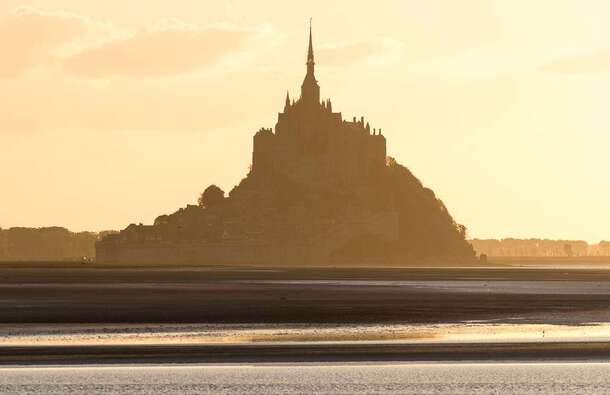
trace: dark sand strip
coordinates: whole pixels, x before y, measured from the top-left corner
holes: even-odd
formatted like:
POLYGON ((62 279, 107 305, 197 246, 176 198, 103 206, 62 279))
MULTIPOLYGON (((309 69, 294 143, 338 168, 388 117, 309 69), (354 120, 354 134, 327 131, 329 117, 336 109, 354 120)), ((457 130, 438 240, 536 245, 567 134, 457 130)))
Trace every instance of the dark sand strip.
POLYGON ((610 270, 506 269, 458 268, 451 269, 323 268, 260 269, 174 267, 170 268, 107 268, 95 266, 40 268, 25 264, 19 267, 0 266, 0 324, 51 323, 370 323, 429 323, 492 319, 498 322, 512 322, 525 318, 518 322, 548 323, 530 317, 552 315, 563 323, 577 324, 586 316, 586 322, 610 322, 610 270), (468 292, 455 288, 440 289, 424 286, 374 285, 384 281, 394 282, 465 281, 477 283, 478 293, 468 292), (504 284, 500 290, 493 281, 529 281, 525 294, 523 285, 514 290, 504 284), (582 282, 582 294, 573 290, 575 282, 582 282), (567 294, 561 290, 560 282, 565 282, 567 294), (554 295, 549 289, 550 285, 560 293, 554 295))
MULTIPOLYGON (((535 314, 550 314, 562 316, 565 323, 576 321, 587 312, 599 312, 596 322, 607 322, 610 315, 610 295, 491 294, 434 292, 400 287, 358 287, 222 284, 200 283, 197 288, 109 290, 92 288, 75 290, 71 288, 42 289, 38 287, 25 287, 18 289, 0 289, 0 323, 9 324, 42 323, 378 323, 427 323, 493 319, 497 322, 515 322, 514 317, 529 317, 535 314)), ((531 319, 522 322, 537 322, 531 319)))
POLYGON ((610 360, 610 342, 573 342, 541 343, 525 342, 523 343, 476 343, 414 344, 360 343, 310 344, 303 343, 286 344, 212 345, 135 345, 113 346, 34 346, 0 347, 0 365, 79 364, 132 363, 263 363, 286 362, 298 363, 321 362, 397 361, 573 361, 610 360))

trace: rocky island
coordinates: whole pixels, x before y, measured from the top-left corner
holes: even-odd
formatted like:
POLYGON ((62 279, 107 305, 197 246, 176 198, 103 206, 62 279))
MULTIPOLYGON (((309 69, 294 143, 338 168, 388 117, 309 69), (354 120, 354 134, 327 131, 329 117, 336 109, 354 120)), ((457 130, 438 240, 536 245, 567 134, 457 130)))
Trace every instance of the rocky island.
POLYGON ((386 140, 381 129, 372 128, 362 117, 345 120, 340 112, 335 112, 330 100, 321 100, 319 86, 315 76, 314 53, 310 28, 306 75, 302 84, 300 97, 295 101, 287 94, 283 111, 279 113, 275 129, 262 128, 254 135, 251 171, 226 197, 221 189, 213 185, 207 188, 200 198, 198 205, 189 205, 172 214, 159 216, 152 225, 132 224, 117 234, 109 235, 96 243, 97 262, 114 263, 146 263, 240 265, 335 265, 345 264, 399 265, 417 261, 445 261, 453 263, 473 260, 475 255, 471 245, 465 240, 466 228, 454 221, 444 204, 407 169, 386 155, 386 140))

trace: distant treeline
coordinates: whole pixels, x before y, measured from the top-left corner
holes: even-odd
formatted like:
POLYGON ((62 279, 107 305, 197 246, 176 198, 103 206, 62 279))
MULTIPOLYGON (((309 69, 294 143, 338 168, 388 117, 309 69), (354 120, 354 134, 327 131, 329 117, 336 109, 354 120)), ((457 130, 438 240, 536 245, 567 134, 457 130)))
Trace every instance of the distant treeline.
POLYGON ((500 240, 494 239, 473 239, 469 241, 478 255, 485 254, 488 256, 505 257, 559 257, 582 256, 610 256, 610 241, 603 241, 597 244, 588 244, 587 242, 579 240, 560 240, 538 239, 521 239, 508 238, 500 240))
MULTIPOLYGON (((0 229, 0 261, 76 261, 84 258, 91 259, 95 257, 95 242, 115 231, 93 232, 72 232, 62 227, 28 228, 16 227, 8 229, 0 229)), ((610 241, 603 241, 597 244, 589 244, 585 241, 575 240, 523 239, 505 238, 507 239, 473 239, 469 241, 478 255, 485 254, 491 257, 555 257, 578 256, 610 256, 610 241)))
POLYGON ((16 227, 8 229, 0 229, 0 261, 73 261, 85 258, 90 259, 95 257, 95 242, 109 232, 96 233, 92 232, 81 232, 75 233, 61 227, 30 228, 16 227))

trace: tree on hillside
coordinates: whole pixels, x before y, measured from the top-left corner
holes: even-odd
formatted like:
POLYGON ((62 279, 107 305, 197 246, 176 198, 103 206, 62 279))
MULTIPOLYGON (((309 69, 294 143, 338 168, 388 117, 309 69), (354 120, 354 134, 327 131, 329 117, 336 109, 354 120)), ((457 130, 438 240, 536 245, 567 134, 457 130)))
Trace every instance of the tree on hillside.
POLYGON ((208 208, 212 207, 217 206, 223 202, 225 197, 225 193, 222 189, 215 185, 209 185, 199 197, 198 202, 199 206, 208 208))

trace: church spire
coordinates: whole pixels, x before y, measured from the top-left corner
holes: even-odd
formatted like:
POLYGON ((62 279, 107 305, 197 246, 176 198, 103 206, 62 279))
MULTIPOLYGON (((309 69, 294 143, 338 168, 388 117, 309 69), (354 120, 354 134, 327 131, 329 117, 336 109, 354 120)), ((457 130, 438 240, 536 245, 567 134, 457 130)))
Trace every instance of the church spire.
POLYGON ((315 64, 314 59, 313 45, 312 40, 312 20, 310 17, 309 36, 309 43, 307 60, 308 72, 309 72, 311 67, 311 71, 313 74, 315 64))
POLYGON ((307 59, 307 73, 301 87, 301 99, 309 103, 315 103, 320 106, 320 89, 315 77, 314 72, 315 61, 314 60, 313 44, 312 33, 311 18, 310 17, 309 36, 309 43, 307 59))
POLYGON ((285 108, 283 109, 287 110, 290 107, 291 103, 290 102, 289 91, 287 91, 285 102, 285 108))

